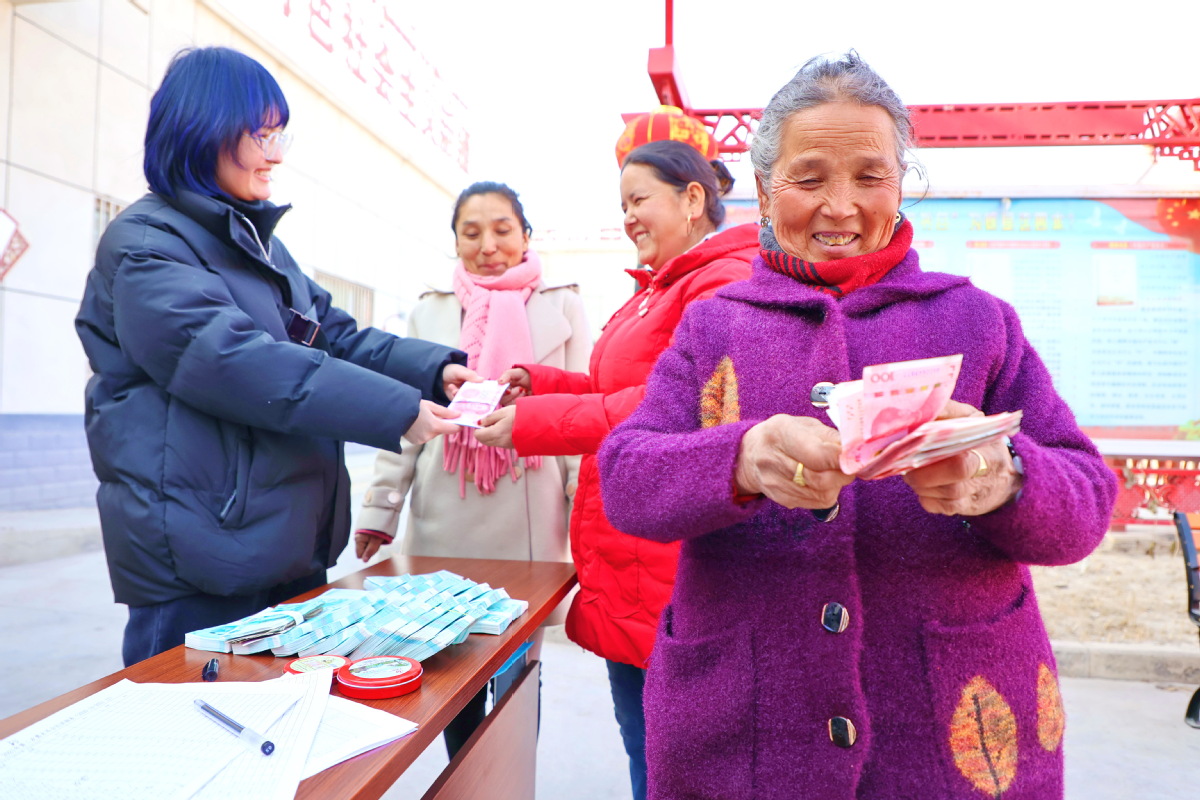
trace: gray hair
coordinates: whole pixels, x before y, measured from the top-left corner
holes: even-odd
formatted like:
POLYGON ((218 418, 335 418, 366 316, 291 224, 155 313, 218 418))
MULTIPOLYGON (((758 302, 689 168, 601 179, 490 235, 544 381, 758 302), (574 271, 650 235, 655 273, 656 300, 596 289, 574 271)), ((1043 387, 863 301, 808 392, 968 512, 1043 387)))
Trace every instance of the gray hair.
POLYGON ((778 158, 784 124, 794 113, 823 104, 847 100, 866 106, 878 106, 888 113, 894 124, 897 162, 903 167, 905 163, 904 155, 912 140, 912 122, 907 108, 892 89, 853 49, 836 60, 818 56, 807 61, 792 79, 779 90, 764 109, 750 149, 750 155, 755 173, 765 191, 769 192, 769 181, 774 165, 778 158))

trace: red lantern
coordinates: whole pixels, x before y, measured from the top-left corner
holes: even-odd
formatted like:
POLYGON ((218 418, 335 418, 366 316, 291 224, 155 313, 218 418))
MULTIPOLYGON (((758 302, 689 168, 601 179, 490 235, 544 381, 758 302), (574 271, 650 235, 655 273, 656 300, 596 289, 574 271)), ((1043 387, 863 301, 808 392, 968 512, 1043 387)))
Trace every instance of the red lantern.
POLYGON ((639 115, 630 121, 619 138, 616 147, 616 154, 619 165, 623 164, 625 158, 631 150, 650 141, 673 140, 689 144, 710 161, 717 157, 718 149, 716 141, 702 122, 687 115, 679 107, 664 105, 654 111, 639 115))

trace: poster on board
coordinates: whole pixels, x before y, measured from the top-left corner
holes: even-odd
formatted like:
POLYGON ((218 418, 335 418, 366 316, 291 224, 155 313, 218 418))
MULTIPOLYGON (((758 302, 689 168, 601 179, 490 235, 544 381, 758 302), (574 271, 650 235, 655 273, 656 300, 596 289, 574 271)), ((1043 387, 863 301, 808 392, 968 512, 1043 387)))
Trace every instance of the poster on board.
POLYGON ((969 276, 974 283, 1016 307, 1025 333, 1051 372, 1057 389, 1070 405, 1083 429, 1107 450, 1122 449, 1114 441, 1140 442, 1139 449, 1155 450, 1154 441, 1173 444, 1159 447, 1160 455, 1200 454, 1200 198, 1148 198, 1116 199, 1011 198, 948 198, 906 199, 902 207, 914 225, 914 241, 923 269, 969 276))

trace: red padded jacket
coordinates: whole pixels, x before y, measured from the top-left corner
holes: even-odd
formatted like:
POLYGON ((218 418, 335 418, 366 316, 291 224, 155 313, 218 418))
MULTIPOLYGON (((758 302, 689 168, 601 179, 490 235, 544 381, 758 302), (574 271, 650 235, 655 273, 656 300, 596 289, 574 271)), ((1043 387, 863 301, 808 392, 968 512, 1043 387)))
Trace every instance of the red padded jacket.
POLYGON ((679 544, 660 544, 622 533, 611 526, 604 513, 595 456, 606 434, 635 410, 644 395, 644 384, 659 355, 667 348, 685 307, 692 301, 712 296, 721 286, 750 277, 750 261, 759 253, 757 226, 746 224, 718 233, 665 264, 659 271, 629 270, 642 287, 606 324, 592 351, 589 374, 568 372, 544 366, 521 364, 531 375, 532 396, 517 400, 513 444, 520 455, 583 455, 570 523, 571 549, 581 585, 568 614, 566 631, 573 642, 607 659, 645 668, 653 644, 659 613, 671 596, 679 544))

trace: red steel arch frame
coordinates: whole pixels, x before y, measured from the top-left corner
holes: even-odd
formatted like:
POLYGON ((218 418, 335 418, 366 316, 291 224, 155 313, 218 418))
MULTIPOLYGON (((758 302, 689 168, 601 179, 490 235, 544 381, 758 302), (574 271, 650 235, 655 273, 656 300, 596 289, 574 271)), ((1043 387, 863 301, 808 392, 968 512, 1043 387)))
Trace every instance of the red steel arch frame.
MULTIPOLYGON (((1200 98, 1121 101, 1074 101, 1047 103, 1013 103, 910 105, 917 145, 924 148, 969 147, 1140 145, 1153 147, 1156 155, 1190 160, 1200 172, 1200 98)), ((651 49, 648 64, 649 74, 660 103, 677 106, 704 124, 718 143, 718 153, 735 160, 745 151, 763 110, 755 108, 692 108, 675 70, 674 45, 651 49)), ((627 122, 637 114, 625 114, 627 122)))
MULTIPOLYGON (((1156 156, 1169 156, 1191 161, 1200 172, 1200 98, 1156 100, 1035 103, 1001 103, 910 106, 918 147, 1084 146, 1089 145, 1143 145, 1153 147, 1156 156)), ((718 153, 732 161, 748 150, 749 140, 761 116, 761 108, 693 109, 677 73, 673 40, 673 0, 665 0, 665 46, 649 51, 648 72, 660 104, 676 106, 705 125, 718 143, 718 153)), ((637 114, 624 114, 626 123, 637 114)))
MULTIPOLYGON (((1173 157, 1192 162, 1195 170, 1200 171, 1200 98, 1159 100, 919 105, 909 106, 917 145, 924 148, 1132 145, 1152 146, 1156 157, 1173 157)), ((1134 508, 1154 508, 1162 506, 1191 513, 1200 512, 1200 470, 1195 459, 1105 458, 1123 482, 1112 528, 1122 531, 1128 523, 1149 521, 1133 517, 1134 508)), ((734 161, 749 149, 749 142, 763 111, 756 108, 693 109, 677 73, 673 43, 673 1, 666 0, 666 45, 649 51, 648 72, 660 104, 676 106, 704 124, 718 144, 718 155, 734 161)), ((638 114, 623 114, 626 123, 638 114)))

